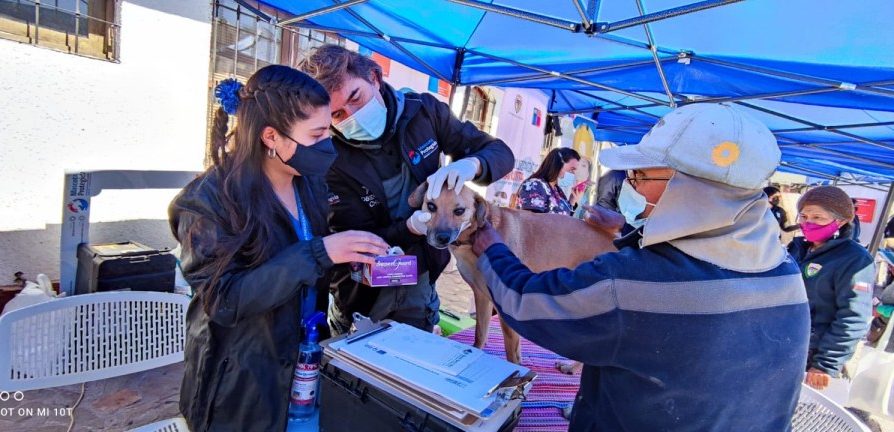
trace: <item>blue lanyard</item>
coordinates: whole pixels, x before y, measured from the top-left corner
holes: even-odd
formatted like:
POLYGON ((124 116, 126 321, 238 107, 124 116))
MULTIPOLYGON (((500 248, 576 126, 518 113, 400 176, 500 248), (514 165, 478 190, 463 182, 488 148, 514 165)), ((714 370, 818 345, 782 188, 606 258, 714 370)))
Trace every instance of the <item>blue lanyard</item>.
POLYGON ((304 211, 301 199, 298 192, 297 188, 295 188, 295 194, 297 210, 298 215, 297 219, 290 215, 290 218, 295 229, 296 233, 301 241, 309 241, 313 236, 309 221, 304 211))
MULTIPOLYGON (((300 196, 296 186, 295 191, 296 204, 298 216, 297 218, 293 217, 289 214, 290 219, 297 235, 300 241, 309 241, 313 236, 310 223, 304 211, 300 196)), ((314 286, 309 286, 306 292, 306 296, 302 299, 301 306, 301 317, 308 318, 314 313, 317 294, 314 286)))

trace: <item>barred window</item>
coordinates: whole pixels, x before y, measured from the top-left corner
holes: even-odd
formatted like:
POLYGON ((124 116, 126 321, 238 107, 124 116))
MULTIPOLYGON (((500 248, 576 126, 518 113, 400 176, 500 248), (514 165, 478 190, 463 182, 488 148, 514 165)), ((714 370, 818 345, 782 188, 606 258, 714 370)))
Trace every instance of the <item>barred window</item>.
POLYGON ((119 58, 117 44, 120 27, 117 20, 117 10, 120 0, 0 0, 0 38, 8 39, 89 57, 113 61, 119 58))
POLYGON ((470 92, 469 98, 463 118, 473 123, 478 129, 487 133, 491 133, 491 125, 495 109, 496 100, 489 97, 487 93, 479 87, 473 87, 470 92))
POLYGON ((256 14, 253 8, 281 22, 294 16, 256 1, 214 0, 213 5, 213 32, 211 58, 212 66, 212 75, 209 84, 208 139, 206 144, 210 150, 210 130, 216 108, 213 91, 219 81, 233 76, 244 84, 254 72, 265 66, 273 64, 282 64, 294 67, 310 49, 327 43, 345 46, 345 39, 335 34, 291 26, 282 27, 271 23, 256 14))

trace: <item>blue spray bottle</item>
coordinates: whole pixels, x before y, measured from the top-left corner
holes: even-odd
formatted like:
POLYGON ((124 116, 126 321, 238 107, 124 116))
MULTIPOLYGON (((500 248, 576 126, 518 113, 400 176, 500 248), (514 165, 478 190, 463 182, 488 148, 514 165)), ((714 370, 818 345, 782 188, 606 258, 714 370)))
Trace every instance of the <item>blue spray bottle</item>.
POLYGON ((304 321, 305 333, 305 339, 300 343, 298 359, 294 373, 290 396, 290 403, 288 416, 290 421, 302 422, 311 419, 316 412, 319 389, 319 371, 322 355, 322 350, 318 342, 317 324, 325 319, 325 314, 321 312, 316 312, 308 319, 304 321))

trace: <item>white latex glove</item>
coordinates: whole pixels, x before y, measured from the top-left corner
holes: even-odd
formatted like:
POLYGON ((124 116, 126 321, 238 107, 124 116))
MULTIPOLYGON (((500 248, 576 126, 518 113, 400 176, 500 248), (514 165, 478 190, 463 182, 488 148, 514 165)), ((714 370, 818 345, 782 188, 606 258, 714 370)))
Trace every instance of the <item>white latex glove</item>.
POLYGON ((460 193, 465 182, 473 180, 478 173, 480 166, 480 160, 474 157, 463 158, 438 169, 436 172, 428 177, 428 188, 426 194, 426 199, 431 200, 436 199, 440 196, 441 190, 446 182, 448 189, 454 190, 457 195, 460 193))
POLYGON ((417 235, 425 235, 427 232, 427 224, 431 218, 431 213, 423 210, 417 210, 406 221, 408 229, 413 233, 417 235))

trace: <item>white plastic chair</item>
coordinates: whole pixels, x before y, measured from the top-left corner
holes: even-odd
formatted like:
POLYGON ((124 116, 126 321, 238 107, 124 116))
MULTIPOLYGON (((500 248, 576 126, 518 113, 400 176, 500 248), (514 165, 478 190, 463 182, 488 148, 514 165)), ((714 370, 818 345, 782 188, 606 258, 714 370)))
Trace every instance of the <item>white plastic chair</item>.
MULTIPOLYGON (((152 292, 118 291, 71 296, 19 309, 0 316, 0 389, 11 391, 42 389, 110 378, 157 368, 182 361, 184 357, 185 319, 190 299, 184 295, 152 292)), ((176 418, 144 426, 156 428, 139 430, 188 431, 182 419, 176 418), (173 429, 165 429, 165 425, 172 425, 173 429)))
POLYGON ((869 428, 843 407, 807 385, 802 383, 800 396, 795 413, 792 420, 792 432, 872 432, 869 428))

